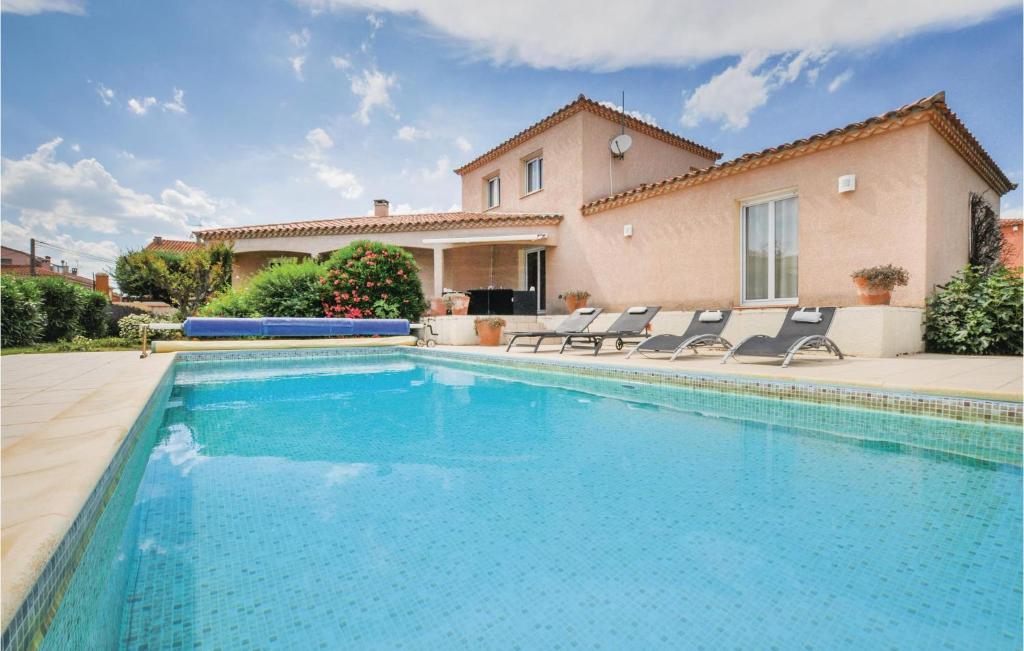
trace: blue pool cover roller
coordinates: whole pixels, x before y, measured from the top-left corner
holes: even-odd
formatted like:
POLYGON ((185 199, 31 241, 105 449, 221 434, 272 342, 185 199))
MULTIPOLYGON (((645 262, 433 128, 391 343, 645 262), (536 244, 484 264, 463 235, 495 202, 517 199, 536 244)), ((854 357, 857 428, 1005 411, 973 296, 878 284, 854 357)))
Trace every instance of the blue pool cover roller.
POLYGON ((184 323, 183 330, 186 337, 244 337, 248 336, 299 337, 337 336, 409 335, 410 330, 409 320, 401 319, 300 318, 275 317, 251 318, 189 317, 184 323))

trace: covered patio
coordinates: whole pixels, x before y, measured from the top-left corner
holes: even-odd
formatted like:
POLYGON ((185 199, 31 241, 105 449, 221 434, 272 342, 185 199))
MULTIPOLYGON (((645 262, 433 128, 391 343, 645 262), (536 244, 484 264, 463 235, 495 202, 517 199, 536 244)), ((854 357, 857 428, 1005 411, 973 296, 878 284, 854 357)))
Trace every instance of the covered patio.
POLYGON ((438 213, 407 215, 389 215, 385 212, 371 217, 205 230, 196 233, 204 241, 231 241, 235 252, 233 286, 242 287, 260 270, 269 265, 327 255, 355 241, 369 239, 403 247, 413 255, 419 265, 424 292, 428 299, 440 298, 447 291, 475 292, 474 313, 513 314, 510 303, 514 295, 518 304, 515 314, 542 314, 545 310, 545 284, 547 249, 558 245, 558 230, 562 217, 554 214, 464 213, 438 213))

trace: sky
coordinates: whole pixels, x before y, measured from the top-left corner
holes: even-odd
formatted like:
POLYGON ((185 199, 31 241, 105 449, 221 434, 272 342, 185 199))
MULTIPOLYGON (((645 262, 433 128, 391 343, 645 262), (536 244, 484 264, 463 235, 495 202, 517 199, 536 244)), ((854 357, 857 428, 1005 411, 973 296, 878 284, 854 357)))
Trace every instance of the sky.
MULTIPOLYGON (((591 0, 493 2, 442 0, 335 0, 116 2, 89 0, 2 0, 2 101, 0 105, 3 244, 26 249, 30 236, 76 253, 52 252, 89 273, 105 269, 120 252, 143 247, 154 235, 186 239, 194 228, 365 215, 376 197, 390 200, 393 212, 458 210, 461 185, 452 170, 583 94, 625 106, 637 116, 725 154, 723 160, 868 118, 944 90, 949 103, 1015 184, 1022 182, 1022 16, 1019 2, 1004 0, 793 0, 783 3, 743 0, 609 3, 598 11, 591 0)), ((1003 215, 1021 215, 1021 189, 1002 198, 1003 215)))

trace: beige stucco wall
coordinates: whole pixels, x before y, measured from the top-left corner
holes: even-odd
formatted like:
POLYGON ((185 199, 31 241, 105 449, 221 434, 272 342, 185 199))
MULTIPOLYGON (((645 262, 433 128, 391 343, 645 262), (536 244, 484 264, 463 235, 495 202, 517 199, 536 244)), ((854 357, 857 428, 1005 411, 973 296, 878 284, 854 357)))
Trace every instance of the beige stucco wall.
POLYGON ((944 283, 968 262, 970 242, 970 194, 973 192, 983 196, 998 214, 1000 207, 1000 198, 936 130, 928 128, 927 262, 926 282, 929 290, 935 286, 944 283))
POLYGON ((621 126, 588 112, 581 112, 578 117, 582 120, 582 139, 581 162, 583 172, 581 198, 584 203, 617 193, 647 182, 659 180, 712 165, 715 161, 627 128, 625 132, 632 138, 632 146, 622 159, 616 159, 610 155, 610 141, 622 132, 621 126))
POLYGON ((497 173, 501 176, 501 205, 493 210, 503 212, 556 212, 565 216, 559 227, 558 247, 547 249, 547 303, 549 311, 564 310, 564 304, 556 297, 566 289, 594 287, 596 280, 590 269, 597 268, 602 276, 609 275, 605 266, 613 259, 594 256, 591 228, 578 211, 584 202, 607 194, 609 187, 609 161, 612 166, 612 185, 618 190, 689 171, 691 167, 705 167, 712 162, 678 147, 628 129, 634 143, 623 160, 613 160, 607 143, 621 131, 620 126, 583 110, 495 160, 465 174, 462 178, 462 207, 468 211, 483 211, 485 203, 485 180, 497 173), (523 160, 542 150, 544 158, 544 190, 524 196, 523 160))
MULTIPOLYGON (((746 199, 794 190, 799 196, 799 299, 804 305, 856 305, 856 290, 848 274, 860 267, 889 263, 905 266, 911 274, 911 286, 894 291, 893 305, 923 306, 928 277, 925 245, 928 159, 931 126, 921 124, 703 184, 586 217, 587 229, 574 229, 571 235, 579 240, 576 263, 556 265, 549 283, 560 286, 579 286, 592 291, 592 304, 618 309, 637 303, 661 304, 667 309, 734 306, 740 303, 740 204, 746 199), (836 190, 839 175, 857 174, 857 191, 841 195, 836 190), (623 226, 631 223, 635 234, 630 238, 623 237, 623 226)), ((570 233, 564 229, 559 256, 570 247, 570 233)))
POLYGON ((500 206, 491 210, 495 212, 562 213, 569 207, 579 208, 580 202, 580 181, 582 172, 580 163, 582 114, 576 114, 494 160, 466 173, 462 178, 462 209, 471 212, 485 211, 485 180, 500 172, 501 184, 500 206), (537 152, 543 152, 543 189, 529 195, 525 195, 524 161, 537 152))

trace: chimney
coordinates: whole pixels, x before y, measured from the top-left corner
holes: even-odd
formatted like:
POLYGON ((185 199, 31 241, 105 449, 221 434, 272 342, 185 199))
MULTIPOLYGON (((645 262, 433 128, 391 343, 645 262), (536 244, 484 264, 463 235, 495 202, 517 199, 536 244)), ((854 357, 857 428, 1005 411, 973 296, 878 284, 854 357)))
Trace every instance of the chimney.
POLYGON ((162 236, 154 236, 153 239, 153 244, 157 244, 157 245, 161 244, 163 240, 162 236))
POLYGON ((94 290, 103 293, 109 297, 111 296, 111 292, 108 273, 96 273, 94 280, 94 290))
POLYGON ((387 217, 389 214, 389 204, 388 200, 384 199, 376 199, 373 201, 374 209, 374 217, 387 217))

